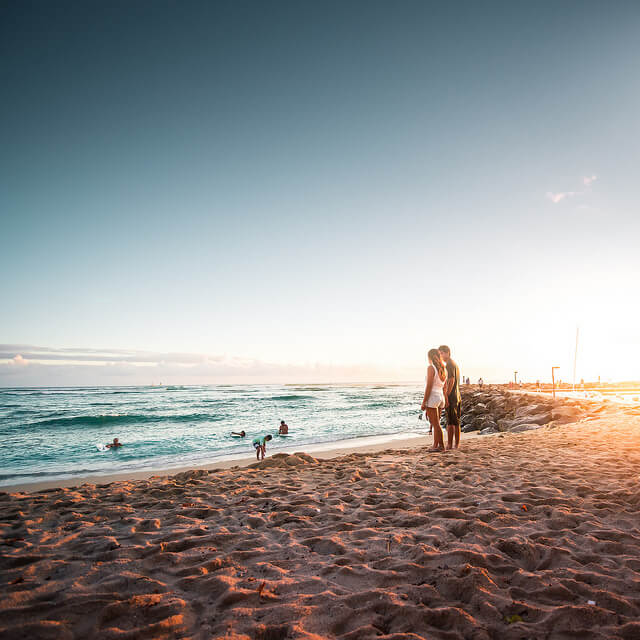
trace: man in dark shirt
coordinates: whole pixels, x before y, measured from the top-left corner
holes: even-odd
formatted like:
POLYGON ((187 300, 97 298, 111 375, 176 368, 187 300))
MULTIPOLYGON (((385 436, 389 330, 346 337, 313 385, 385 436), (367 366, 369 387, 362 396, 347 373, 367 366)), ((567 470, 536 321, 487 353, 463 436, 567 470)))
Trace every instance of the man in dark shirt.
POLYGON ((461 396, 459 387, 460 375, 458 365, 452 360, 449 347, 445 345, 441 345, 439 349, 442 359, 445 363, 447 374, 444 392, 445 400, 445 408, 447 415, 447 434, 448 440, 447 449, 458 448, 460 441, 461 396))

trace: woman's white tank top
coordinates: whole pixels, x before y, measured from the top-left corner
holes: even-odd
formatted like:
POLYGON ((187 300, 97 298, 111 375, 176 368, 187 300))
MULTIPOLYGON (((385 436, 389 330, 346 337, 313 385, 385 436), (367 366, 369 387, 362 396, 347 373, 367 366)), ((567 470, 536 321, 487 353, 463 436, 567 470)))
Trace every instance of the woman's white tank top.
POLYGON ((436 368, 431 362, 429 366, 433 368, 434 372, 434 376, 432 388, 431 393, 443 394, 444 381, 440 377, 436 368))

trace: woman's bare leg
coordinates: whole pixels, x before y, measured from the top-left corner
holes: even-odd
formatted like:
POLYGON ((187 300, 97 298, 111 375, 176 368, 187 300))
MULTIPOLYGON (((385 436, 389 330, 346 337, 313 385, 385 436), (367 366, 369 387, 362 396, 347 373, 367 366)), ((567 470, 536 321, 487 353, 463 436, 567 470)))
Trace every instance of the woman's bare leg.
POLYGON ((438 407, 437 411, 437 415, 438 419, 437 422, 439 429, 439 438, 440 448, 444 450, 445 446, 444 441, 444 436, 441 425, 442 409, 442 407, 438 407))
POLYGON ((427 414, 432 428, 434 433, 434 441, 432 449, 439 451, 444 449, 443 435, 441 427, 439 423, 438 415, 439 411, 437 408, 427 408, 427 414))

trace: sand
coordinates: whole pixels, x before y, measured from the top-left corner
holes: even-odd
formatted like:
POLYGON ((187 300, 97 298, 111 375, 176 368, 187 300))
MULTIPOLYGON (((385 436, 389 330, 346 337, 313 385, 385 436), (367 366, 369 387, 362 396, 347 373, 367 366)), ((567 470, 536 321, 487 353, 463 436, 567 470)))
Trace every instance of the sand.
POLYGON ((640 410, 631 408, 566 426, 463 440, 463 450, 425 455, 424 448, 357 453, 321 460, 308 454, 278 455, 246 469, 197 470, 164 477, 25 493, 0 494, 0 638, 114 638, 246 638, 264 640, 290 638, 409 639, 640 638, 640 410))

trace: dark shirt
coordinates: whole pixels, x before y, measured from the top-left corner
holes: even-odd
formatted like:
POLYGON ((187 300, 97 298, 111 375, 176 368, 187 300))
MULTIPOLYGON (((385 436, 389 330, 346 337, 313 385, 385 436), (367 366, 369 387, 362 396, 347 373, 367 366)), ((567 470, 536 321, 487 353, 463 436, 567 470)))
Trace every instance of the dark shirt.
POLYGON ((459 386, 459 380, 460 378, 458 365, 450 358, 446 364, 447 375, 447 379, 453 379, 454 383, 449 393, 448 400, 449 398, 449 403, 456 404, 461 402, 461 396, 459 386))

